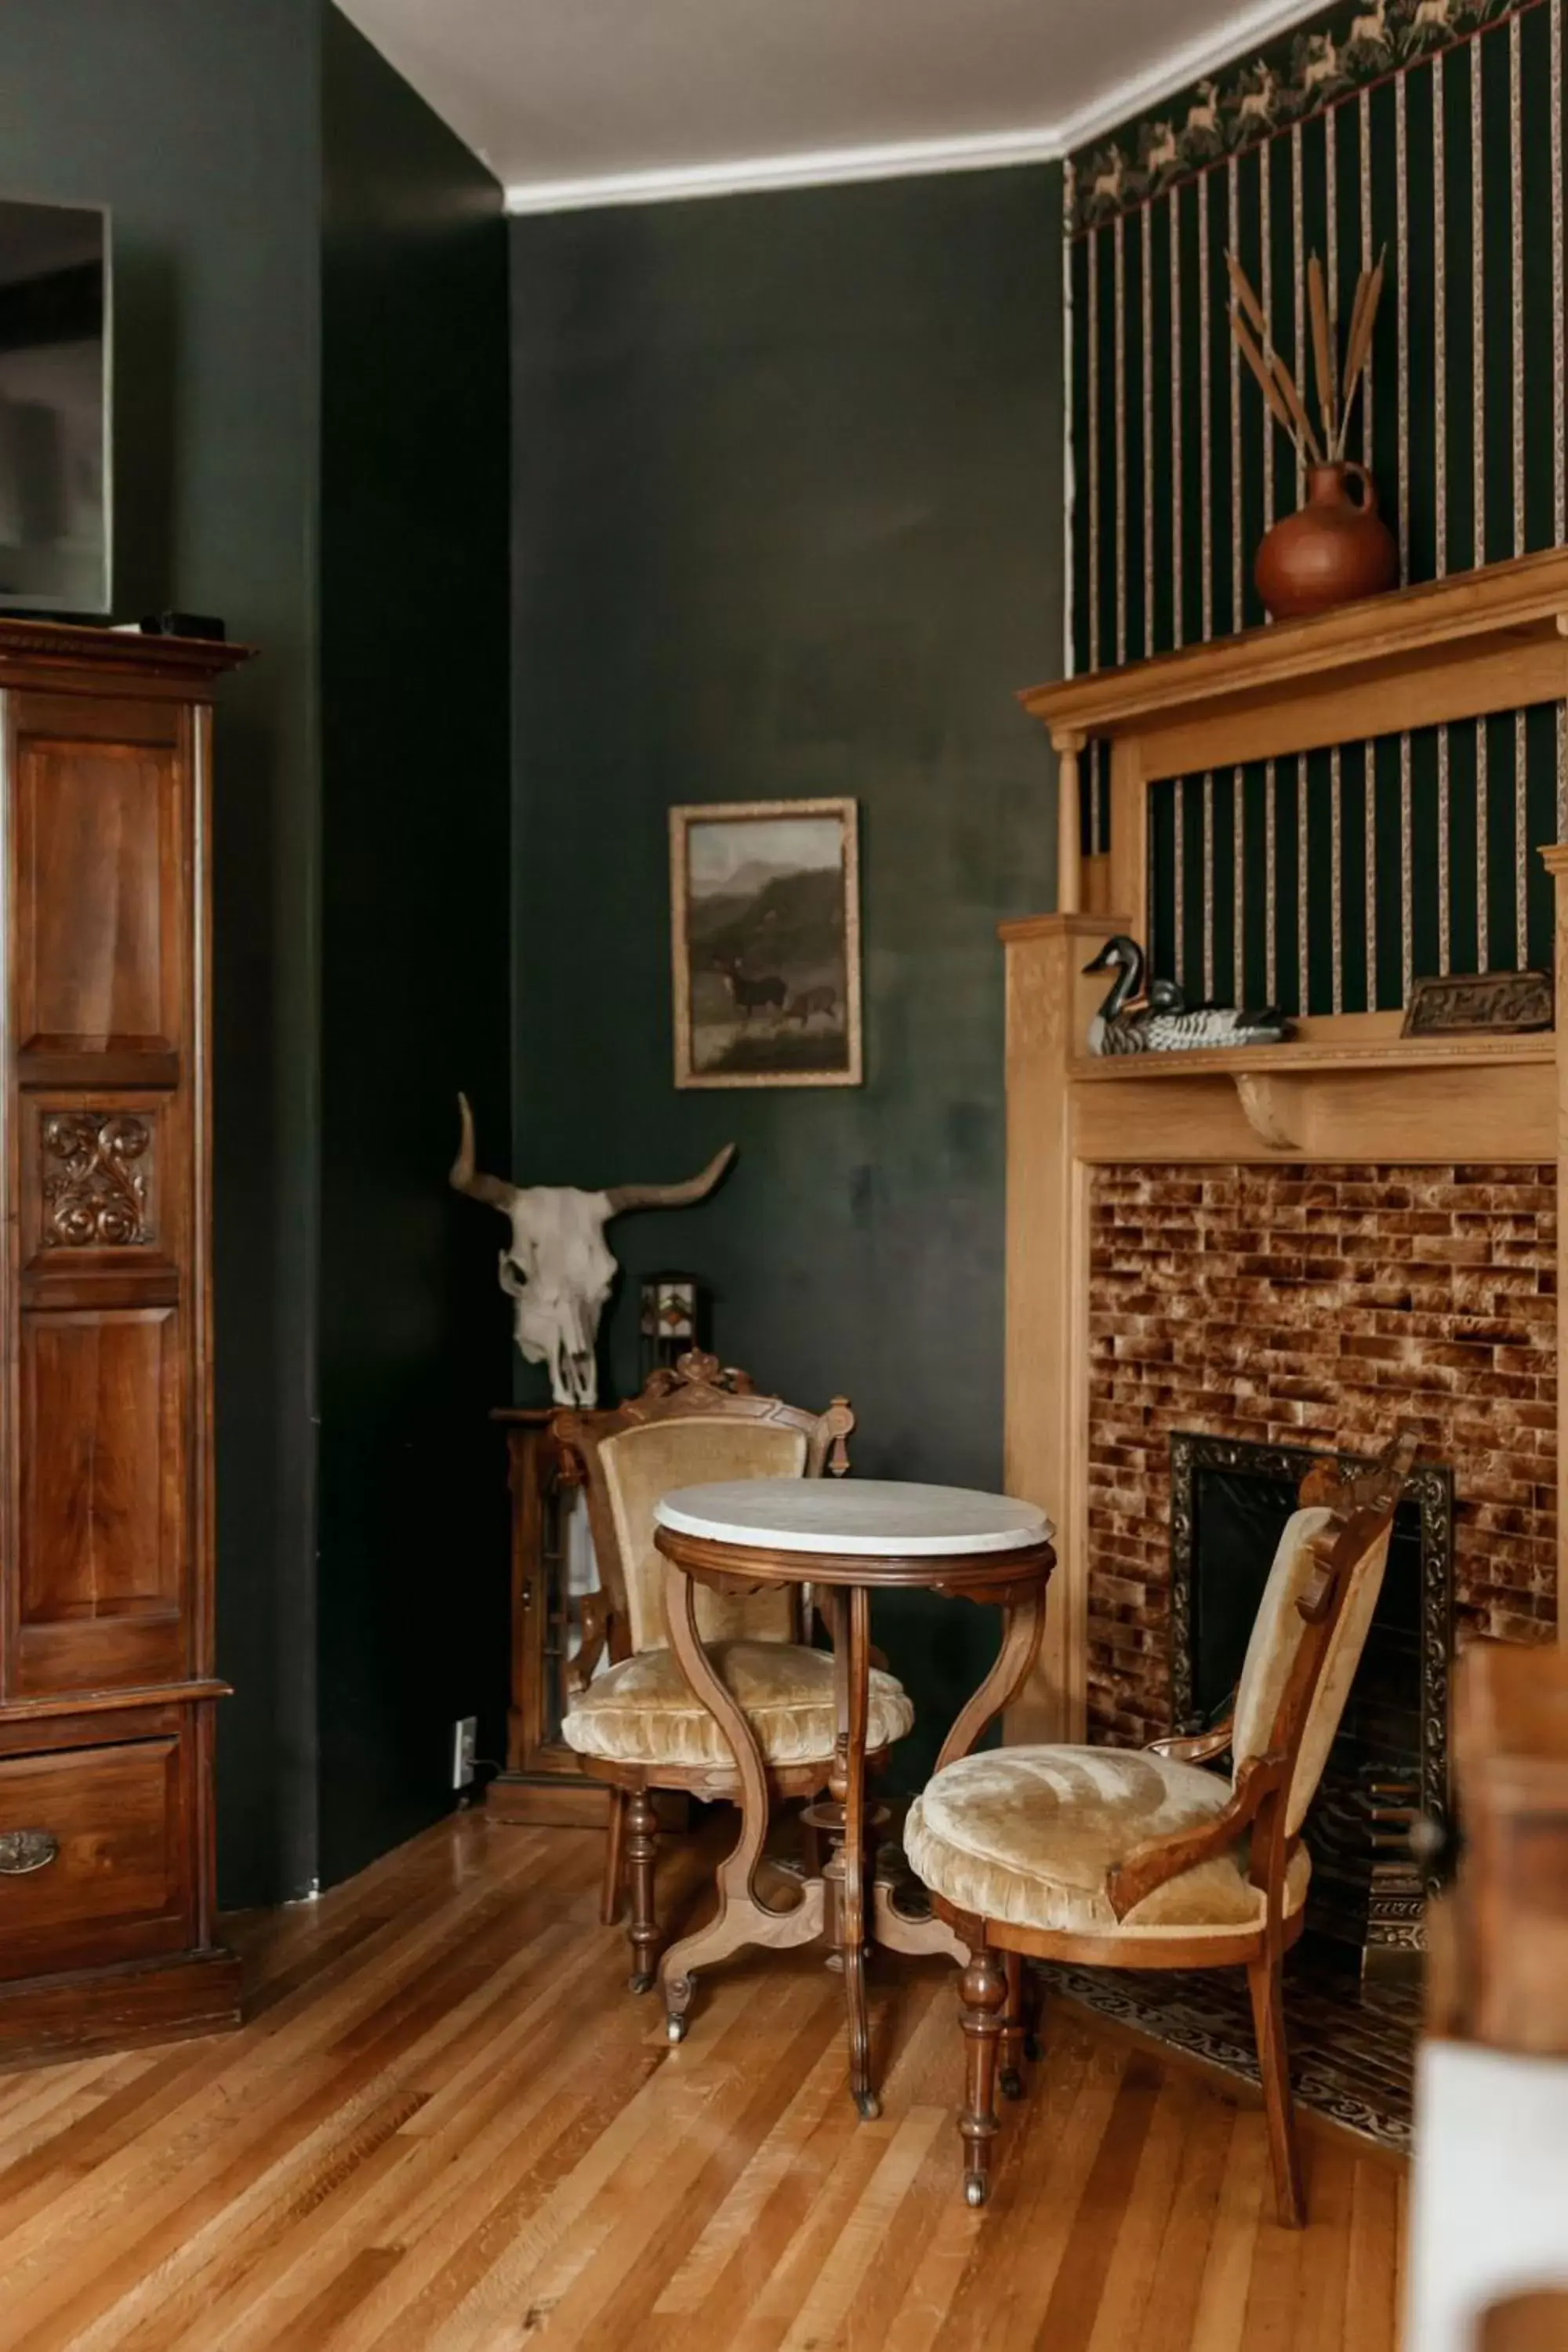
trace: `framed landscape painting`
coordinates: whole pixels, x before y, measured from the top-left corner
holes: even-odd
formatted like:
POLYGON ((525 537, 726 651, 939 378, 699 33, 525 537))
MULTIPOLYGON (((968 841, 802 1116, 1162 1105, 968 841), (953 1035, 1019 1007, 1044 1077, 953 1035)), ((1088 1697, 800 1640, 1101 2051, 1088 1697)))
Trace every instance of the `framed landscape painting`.
POLYGON ((676 1086, 682 1087, 858 1085, 862 1077, 857 806, 849 798, 676 807, 670 813, 676 1086))

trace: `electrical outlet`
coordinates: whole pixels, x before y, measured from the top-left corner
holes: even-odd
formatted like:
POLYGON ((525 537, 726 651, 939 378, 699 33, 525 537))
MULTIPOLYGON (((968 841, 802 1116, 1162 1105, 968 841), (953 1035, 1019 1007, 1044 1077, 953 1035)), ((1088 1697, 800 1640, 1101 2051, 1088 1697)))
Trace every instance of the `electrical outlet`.
POLYGON ((451 1757, 451 1786, 455 1790, 471 1786, 475 1779, 477 1736, 477 1718, 471 1717, 458 1719, 453 1726, 451 1757))

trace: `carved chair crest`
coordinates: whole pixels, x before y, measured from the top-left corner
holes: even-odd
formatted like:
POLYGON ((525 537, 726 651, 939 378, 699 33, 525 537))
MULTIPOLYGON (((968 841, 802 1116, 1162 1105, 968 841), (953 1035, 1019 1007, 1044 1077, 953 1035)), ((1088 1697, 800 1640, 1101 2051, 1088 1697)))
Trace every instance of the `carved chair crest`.
MULTIPOLYGON (((554 1414, 550 1428, 568 1467, 585 1487, 590 1529, 599 1566, 601 1591, 584 1601, 583 1643, 568 1678, 574 1689, 584 1688, 607 1644, 610 1659, 617 1663, 637 1647, 634 1617, 656 1613, 646 1596, 639 1612, 633 1608, 632 1586, 639 1563, 626 1557, 623 1522, 614 1504, 610 1469, 603 1450, 629 1433, 709 1421, 798 1437, 802 1475, 843 1475, 848 1468, 847 1439, 856 1425, 847 1400, 837 1396, 821 1414, 757 1391, 749 1374, 708 1352, 693 1350, 651 1374, 639 1395, 611 1410, 590 1412, 564 1410, 554 1414)), ((801 1595, 795 1591, 773 1596, 769 1605, 776 1612, 787 1603, 793 1621, 781 1637, 801 1639, 801 1595)))

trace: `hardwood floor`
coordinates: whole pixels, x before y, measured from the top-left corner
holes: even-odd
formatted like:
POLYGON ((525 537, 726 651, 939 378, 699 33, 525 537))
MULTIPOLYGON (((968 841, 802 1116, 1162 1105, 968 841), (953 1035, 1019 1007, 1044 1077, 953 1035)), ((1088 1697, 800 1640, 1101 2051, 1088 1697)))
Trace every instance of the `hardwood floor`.
MULTIPOLYGON (((241 2034, 0 2078, 0 2347, 21 2352, 487 2352, 535 2345, 662 2352, 1392 2352, 1405 2194, 1399 2161, 1324 2126, 1306 2129, 1311 2227, 1296 2236, 1262 2219, 1268 2171, 1261 2116, 1236 2091, 1058 2002, 1026 2105, 1005 2109, 999 2178, 985 2213, 963 2206, 954 2116, 962 2069, 951 1969, 889 1961, 873 1969, 874 2020, 885 2071, 883 2120, 858 2124, 846 2093, 840 1987, 814 1954, 746 1956, 707 1980, 687 2044, 671 2052, 654 2000, 626 1994, 625 1937, 597 1926, 598 1837, 494 1825, 471 1815, 443 1825, 320 1903, 236 1925, 247 1962, 247 2022, 241 2034)), ((672 1845, 664 1875, 676 1901, 696 1885, 700 1858, 672 1845)))

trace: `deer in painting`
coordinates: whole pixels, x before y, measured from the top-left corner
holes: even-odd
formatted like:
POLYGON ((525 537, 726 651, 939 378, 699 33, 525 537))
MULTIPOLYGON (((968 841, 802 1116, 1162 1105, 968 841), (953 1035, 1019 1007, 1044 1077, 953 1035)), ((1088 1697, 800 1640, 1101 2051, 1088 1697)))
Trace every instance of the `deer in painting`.
POLYGON ((815 1016, 821 1015, 830 1020, 836 1019, 837 1009, 837 994, 833 985, 824 984, 798 992, 789 1002, 785 1017, 799 1022, 804 1030, 815 1016))
POLYGON ((715 960, 716 967, 726 979, 734 1005, 745 1023, 758 1011, 775 1013, 783 1012, 788 992, 783 979, 773 974, 750 980, 744 976, 739 958, 721 957, 715 960))

